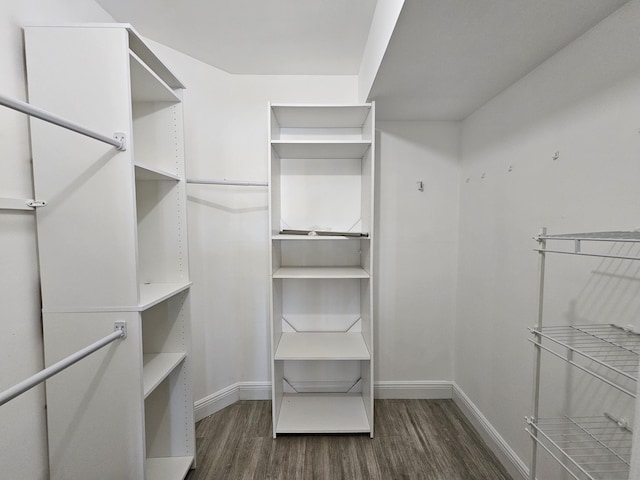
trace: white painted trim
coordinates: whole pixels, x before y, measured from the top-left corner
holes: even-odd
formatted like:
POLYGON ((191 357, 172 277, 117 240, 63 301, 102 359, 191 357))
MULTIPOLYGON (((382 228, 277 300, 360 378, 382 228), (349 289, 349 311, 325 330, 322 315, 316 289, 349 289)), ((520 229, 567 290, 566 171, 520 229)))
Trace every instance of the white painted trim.
POLYGON ((459 387, 454 382, 453 387, 453 399, 456 404, 497 458, 514 480, 519 479, 527 480, 529 476, 529 470, 526 465, 487 419, 459 387))
POLYGON ((271 381, 266 381, 262 382, 239 382, 238 385, 240 400, 271 400, 272 391, 271 389, 271 381))
MULTIPOLYGON (((238 382, 194 402, 195 421, 198 421, 240 400, 271 400, 271 382, 238 382)), ((405 399, 409 398, 432 399, 452 399, 453 383, 449 381, 381 381, 374 384, 375 398, 388 399, 405 399)))
POLYGON ((380 381, 374 383, 374 397, 378 399, 452 399, 453 382, 448 381, 380 381))
POLYGON ((213 393, 202 399, 198 400, 194 403, 194 417, 196 422, 222 409, 235 403, 240 400, 238 385, 237 383, 213 393))
POLYGON ((198 400, 194 403, 194 416, 196 422, 225 408, 241 400, 271 400, 271 382, 238 382, 215 392, 202 399, 198 400))

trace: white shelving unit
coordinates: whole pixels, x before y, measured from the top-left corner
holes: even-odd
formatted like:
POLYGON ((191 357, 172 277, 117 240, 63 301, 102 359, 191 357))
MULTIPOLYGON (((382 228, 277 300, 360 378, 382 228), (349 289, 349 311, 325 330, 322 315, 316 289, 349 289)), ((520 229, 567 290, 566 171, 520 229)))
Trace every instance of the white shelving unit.
POLYGON ((88 24, 78 25, 25 27, 29 102, 95 131, 125 133, 125 152, 32 118, 31 129, 35 193, 48 204, 36 212, 43 307, 45 363, 50 364, 109 332, 115 321, 126 321, 127 338, 92 355, 46 382, 51 479, 182 479, 195 464, 195 442, 191 378, 188 258, 181 94, 183 86, 128 24, 88 24))
POLYGON ((624 327, 609 323, 581 325, 545 325, 543 319, 546 254, 562 254, 636 261, 640 258, 629 254, 618 254, 610 248, 601 248, 605 244, 624 243, 640 243, 640 232, 607 232, 549 235, 544 228, 536 238, 539 244, 540 265, 539 290, 539 310, 537 326, 530 329, 535 350, 534 398, 533 415, 527 419, 529 433, 532 439, 532 458, 529 478, 535 480, 538 449, 542 448, 554 458, 567 471, 571 478, 582 480, 629 480, 633 438, 632 428, 625 421, 607 412, 599 416, 578 417, 568 416, 546 418, 540 416, 542 356, 547 355, 561 359, 573 367, 594 377, 610 387, 632 398, 636 398, 640 352, 640 334, 624 327))
POLYGON ((372 254, 373 250, 374 134, 375 116, 373 104, 353 105, 274 105, 269 105, 269 183, 272 280, 271 285, 271 336, 273 396, 273 436, 282 433, 368 433, 373 437, 373 287, 372 254))

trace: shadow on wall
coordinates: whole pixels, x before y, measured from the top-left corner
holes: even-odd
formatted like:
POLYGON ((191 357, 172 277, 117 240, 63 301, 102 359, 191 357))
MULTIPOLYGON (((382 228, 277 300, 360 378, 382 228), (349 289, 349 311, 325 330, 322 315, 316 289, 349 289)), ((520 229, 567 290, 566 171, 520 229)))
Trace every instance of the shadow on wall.
POLYGON ((480 118, 488 127, 482 130, 482 135, 473 139, 476 152, 491 150, 493 144, 504 144, 506 138, 518 138, 521 132, 527 132, 546 122, 550 118, 581 103, 584 99, 589 98, 624 80, 628 76, 640 73, 640 58, 636 53, 640 48, 640 37, 637 33, 636 19, 640 14, 640 3, 631 2, 577 39, 468 117, 463 124, 474 124, 476 118, 480 118))

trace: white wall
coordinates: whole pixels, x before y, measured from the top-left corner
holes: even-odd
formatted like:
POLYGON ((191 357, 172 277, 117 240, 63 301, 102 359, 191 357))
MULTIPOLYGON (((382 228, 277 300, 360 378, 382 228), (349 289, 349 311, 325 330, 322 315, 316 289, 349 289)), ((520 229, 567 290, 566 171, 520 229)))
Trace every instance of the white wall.
MULTIPOLYGON (((632 1, 463 121, 462 144, 458 310, 455 338, 455 381, 526 464, 529 460, 530 442, 524 430, 523 416, 531 413, 532 348, 527 341, 527 327, 536 323, 537 255, 531 251, 536 245, 532 238, 541 226, 548 226, 551 232, 594 231, 633 229, 640 225, 640 160, 640 39, 636 21, 640 16, 640 2, 632 1)), ((548 315, 561 324, 576 316, 583 320, 628 323, 637 317, 637 303, 620 302, 620 291, 638 292, 637 268, 622 271, 618 264, 548 258, 550 281, 548 315)), ((589 385, 579 398, 563 395, 564 369, 549 381, 566 404, 577 410, 593 407, 597 397, 586 394, 594 388, 589 385)), ((614 402, 611 407, 627 411, 629 406, 614 402)))
MULTIPOLYGON (((35 225, 33 213, 0 210, 0 304, 2 308, 0 319, 3 329, 0 339, 0 392, 43 368, 39 286, 35 225)), ((22 30, 21 25, 61 22, 93 22, 114 21, 93 0, 27 0, 17 1, 5 0, 0 3, 0 93, 25 102, 26 94, 22 30)), ((0 468, 3 478, 48 479, 48 465, 44 400, 44 388, 40 386, 0 407, 0 468)), ((27 117, 0 106, 0 197, 17 198, 33 198, 27 117)))
MULTIPOLYGON (((201 186, 189 185, 188 196, 191 277, 194 283, 191 292, 194 350, 194 398, 196 402, 196 417, 200 418, 241 397, 270 398, 268 294, 269 276, 268 253, 269 243, 267 188, 261 187, 201 186)), ((267 181, 267 103, 352 103, 357 101, 357 76, 272 76, 232 75, 157 44, 157 53, 167 62, 187 87, 184 95, 187 178, 267 181)))
MULTIPOLYGON (((378 122, 377 148, 379 156, 377 168, 376 305, 377 322, 376 339, 376 377, 378 397, 398 395, 400 385, 408 386, 414 383, 416 395, 424 396, 434 382, 450 383, 453 377, 453 330, 455 317, 458 235, 459 153, 459 124, 454 122, 378 122), (424 192, 417 188, 420 181, 424 182, 424 192)), ((406 390, 401 395, 411 395, 406 390)))
MULTIPOLYGON (((383 387, 395 388, 394 382, 450 383, 452 376, 452 338, 455 313, 459 125, 451 122, 380 122, 379 135, 377 280, 380 293, 376 347, 376 382, 383 387), (425 181, 425 192, 418 192, 416 181, 425 181)), ((193 285, 191 298, 194 347, 194 394, 199 418, 236 399, 228 388, 239 389, 241 398, 268 398, 270 382, 268 340, 268 225, 266 188, 256 187, 189 186, 190 262, 193 285)), ((228 74, 156 43, 156 50, 187 86, 185 93, 185 139, 188 177, 194 179, 226 179, 267 181, 267 103, 346 103, 358 101, 356 76, 248 76, 228 74)))

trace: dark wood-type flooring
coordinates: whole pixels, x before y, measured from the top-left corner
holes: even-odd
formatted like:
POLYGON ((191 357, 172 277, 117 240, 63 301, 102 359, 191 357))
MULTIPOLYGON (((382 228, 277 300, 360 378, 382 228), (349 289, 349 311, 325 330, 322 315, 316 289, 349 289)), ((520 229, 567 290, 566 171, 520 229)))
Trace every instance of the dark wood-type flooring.
POLYGON ((271 401, 240 401, 198 422, 196 427, 197 447, 197 468, 189 473, 186 480, 361 480, 511 480, 504 470, 451 400, 375 400, 375 438, 364 435, 278 435, 277 439, 272 438, 271 401))

